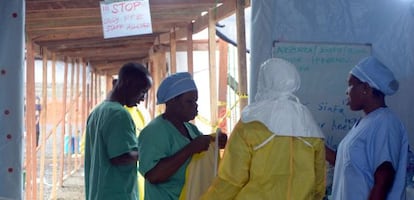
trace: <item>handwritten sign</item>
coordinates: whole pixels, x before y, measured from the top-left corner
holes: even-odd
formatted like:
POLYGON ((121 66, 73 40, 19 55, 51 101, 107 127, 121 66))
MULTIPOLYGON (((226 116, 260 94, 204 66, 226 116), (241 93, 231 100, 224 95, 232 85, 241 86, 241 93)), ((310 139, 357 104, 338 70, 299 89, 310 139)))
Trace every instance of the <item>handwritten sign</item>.
POLYGON ((356 64, 363 58, 371 54, 371 46, 363 44, 345 44, 313 43, 280 42, 275 42, 273 46, 273 56, 285 59, 296 65, 301 77, 301 87, 296 94, 304 105, 309 108, 325 134, 327 143, 335 148, 340 141, 361 117, 363 113, 359 112, 351 111, 347 105, 347 98, 346 94, 348 74, 351 69, 356 64))
POLYGON ((100 2, 102 22, 103 28, 104 38, 110 38, 145 34, 152 33, 152 28, 149 4, 149 0, 135 0, 131 1, 111 2, 100 2))

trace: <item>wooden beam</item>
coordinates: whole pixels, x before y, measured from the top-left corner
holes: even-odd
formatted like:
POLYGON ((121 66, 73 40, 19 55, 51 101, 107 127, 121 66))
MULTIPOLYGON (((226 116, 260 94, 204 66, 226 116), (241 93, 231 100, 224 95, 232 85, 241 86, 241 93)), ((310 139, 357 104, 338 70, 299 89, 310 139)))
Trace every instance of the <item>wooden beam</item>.
MULTIPOLYGON (((81 117, 82 122, 86 122, 87 115, 88 115, 87 111, 87 107, 86 106, 87 100, 86 77, 86 69, 87 67, 85 62, 81 59, 82 67, 82 119, 81 117)), ((85 132, 85 123, 83 123, 82 128, 82 132, 80 133, 84 134, 85 132)))
MULTIPOLYGON (((151 96, 156 102, 156 95, 160 84, 165 77, 167 73, 166 64, 166 54, 164 50, 160 48, 160 50, 150 55, 150 59, 153 65, 152 66, 153 85, 151 91, 151 96)), ((157 105, 154 103, 151 108, 150 107, 152 117, 154 117, 163 112, 165 107, 162 105, 157 105)))
MULTIPOLYGON (((103 37, 103 30, 102 23, 100 18, 87 18, 83 19, 67 19, 58 21, 54 20, 53 21, 49 19, 42 21, 29 23, 25 25, 28 32, 33 33, 34 36, 47 34, 48 33, 53 34, 65 31, 65 33, 69 33, 75 31, 92 30, 90 29, 96 30, 96 34, 101 34, 103 37)), ((175 26, 184 26, 191 22, 191 19, 189 19, 184 22, 176 18, 171 18, 169 19, 159 19, 152 21, 152 27, 153 33, 164 33, 169 31, 169 29, 175 26)))
POLYGON ((228 65, 228 43, 222 40, 219 40, 219 78, 218 85, 219 83, 218 90, 218 117, 219 121, 218 122, 218 126, 223 132, 227 133, 227 121, 226 117, 227 113, 227 87, 228 65))
MULTIPOLYGON (((47 67, 48 59, 47 55, 48 55, 47 49, 44 49, 43 55, 42 80, 42 111, 40 117, 41 115, 41 134, 42 132, 40 148, 41 149, 40 164, 40 176, 43 180, 43 178, 45 174, 45 164, 46 144, 47 140, 46 135, 47 131, 46 127, 47 121, 47 97, 48 99, 47 90, 48 81, 47 77, 48 65, 47 67)), ((44 195, 44 184, 40 184, 38 196, 43 197, 44 195)))
POLYGON ((97 93, 98 97, 98 102, 97 100, 96 105, 98 105, 103 99, 104 95, 102 95, 102 80, 103 76, 102 76, 103 74, 98 73, 98 89, 97 93))
MULTIPOLYGON (((42 10, 46 8, 54 8, 58 9, 69 8, 93 8, 97 7, 98 2, 95 0, 26 0, 26 8, 30 8, 33 10, 42 10)), ((208 7, 215 4, 225 2, 225 0, 196 0, 198 1, 190 0, 150 0, 150 9, 161 9, 166 7, 171 8, 193 7, 198 6, 208 7)))
MULTIPOLYGON (((52 140, 52 166, 53 164, 52 171, 52 186, 51 199, 56 199, 56 194, 58 181, 57 178, 58 167, 57 162, 57 142, 56 129, 52 129, 52 135, 53 133, 52 140)), ((56 93, 56 54, 52 52, 52 81, 51 79, 52 85, 52 102, 55 103, 57 102, 56 93)), ((54 122, 58 121, 56 118, 55 120, 51 120, 54 122)), ((43 134, 44 138, 46 134, 43 134)))
POLYGON ((77 141, 80 139, 79 124, 83 124, 84 123, 79 123, 79 112, 80 84, 80 78, 81 72, 80 74, 81 68, 81 59, 77 59, 76 62, 76 72, 75 77, 76 75, 75 90, 75 106, 74 111, 75 117, 75 143, 71 145, 73 145, 75 150, 74 149, 75 157, 75 170, 78 170, 80 166, 80 157, 76 156, 79 154, 79 144, 77 141))
POLYGON ((208 56, 209 54, 209 74, 210 96, 210 101, 211 121, 210 119, 211 132, 214 132, 213 127, 214 129, 217 124, 217 116, 218 118, 217 103, 218 100, 217 95, 217 79, 216 58, 216 36, 215 34, 216 30, 216 26, 215 28, 216 21, 213 15, 208 15, 210 16, 209 21, 208 31, 209 49, 208 56))
POLYGON ((144 35, 136 36, 124 37, 116 38, 104 39, 103 36, 99 36, 89 35, 86 37, 79 37, 81 38, 73 37, 66 38, 65 36, 68 36, 68 34, 56 35, 50 34, 46 36, 40 36, 38 37, 34 40, 37 44, 42 45, 49 45, 64 44, 79 43, 81 42, 87 44, 94 44, 98 42, 101 43, 111 43, 126 42, 130 42, 146 40, 150 40, 155 38, 155 36, 151 35, 144 35))
POLYGON ((95 104, 94 103, 94 98, 95 84, 94 77, 95 79, 94 71, 91 71, 90 74, 90 82, 89 91, 89 95, 88 110, 92 110, 92 108, 93 108, 95 104))
MULTIPOLYGON (((187 42, 187 49, 186 47, 187 53, 187 58, 188 68, 188 72, 191 74, 193 74, 194 69, 193 64, 193 56, 194 42, 192 36, 193 35, 192 24, 190 24, 187 28, 187 39, 186 44, 187 42)), ((207 41, 206 44, 208 44, 207 41)), ((208 49, 208 46, 207 47, 208 49)))
POLYGON ((240 114, 243 109, 248 103, 247 94, 247 72, 246 55, 246 51, 245 28, 245 12, 244 14, 245 6, 245 1, 243 0, 237 0, 236 11, 236 15, 237 37, 237 42, 238 46, 237 50, 238 54, 238 66, 239 90, 240 102, 239 106, 240 110, 240 114))
MULTIPOLYGON (((107 58, 108 55, 103 55, 95 56, 91 55, 87 55, 83 57, 86 61, 88 61, 92 63, 105 61, 109 60, 107 58)), ((134 61, 139 61, 145 58, 146 57, 141 57, 138 55, 133 55, 127 54, 129 55, 121 55, 117 56, 117 60, 134 61)))
POLYGON ((208 6, 209 5, 217 4, 218 3, 222 3, 226 1, 227 0, 196 0, 198 1, 190 0, 150 0, 151 8, 157 6, 161 6, 159 7, 165 6, 172 7, 170 6, 175 6, 179 7, 186 6, 200 5, 203 4, 208 6))
POLYGON ((132 55, 147 54, 146 48, 150 48, 152 46, 148 45, 143 45, 141 46, 125 47, 121 47, 109 48, 111 47, 105 48, 82 48, 70 49, 72 48, 64 49, 54 49, 56 53, 60 54, 64 54, 68 56, 75 57, 83 57, 81 56, 87 57, 90 55, 101 55, 105 56, 112 55, 120 54, 127 55, 132 55))
POLYGON ((25 169, 26 173, 25 192, 25 199, 36 199, 37 183, 36 184, 37 170, 36 142, 35 123, 35 118, 26 116, 35 116, 35 62, 33 44, 31 37, 28 37, 26 44, 27 49, 26 56, 27 63, 26 68, 26 100, 25 104, 26 108, 25 116, 26 122, 26 148, 25 169))
POLYGON ((174 27, 170 33, 170 71, 171 73, 175 73, 177 72, 176 49, 176 41, 175 32, 174 27))
MULTIPOLYGON (((79 18, 101 18, 101 11, 97 5, 96 7, 86 8, 59 9, 49 10, 48 8, 46 13, 45 9, 37 10, 30 10, 26 12, 26 23, 30 23, 39 22, 39 20, 44 20, 48 19, 61 20, 79 18)), ((165 5, 159 6, 153 6, 150 8, 152 19, 164 19, 172 17, 178 19, 187 19, 191 16, 195 16, 199 15, 204 11, 206 7, 210 7, 216 5, 211 3, 207 4, 196 4, 192 4, 183 6, 179 6, 176 4, 165 5)))
POLYGON ((26 23, 35 23, 42 22, 46 20, 59 20, 72 19, 93 18, 101 18, 100 8, 97 6, 93 8, 84 8, 62 9, 58 9, 50 10, 52 9, 32 10, 27 10, 26 13, 26 23))
POLYGON ((103 61, 99 61, 95 62, 90 63, 95 66, 97 69, 98 70, 102 71, 107 70, 117 69, 121 68, 122 65, 128 62, 129 61, 122 61, 107 63, 103 61))
MULTIPOLYGON (((176 51, 181 52, 188 52, 188 49, 192 49, 192 51, 208 51, 208 40, 203 39, 201 40, 190 40, 192 41, 186 40, 177 40, 176 43, 176 51)), ((170 51, 170 48, 167 43, 166 45, 163 46, 166 51, 170 51)), ((192 36, 189 36, 187 37, 192 39, 192 36)), ((218 43, 218 40, 215 42, 218 43)))
MULTIPOLYGON (((64 72, 63 77, 64 75, 63 88, 63 95, 62 105, 63 111, 61 117, 64 123, 62 123, 62 127, 61 140, 60 139, 61 144, 64 144, 65 141, 64 141, 66 133, 66 119, 65 121, 66 116, 66 112, 67 108, 66 109, 67 101, 67 95, 68 75, 68 59, 66 56, 64 59, 64 72)), ((65 156, 64 155, 64 145, 61 145, 60 150, 60 166, 59 185, 62 186, 63 186, 64 171, 65 167, 64 160, 65 156)))
POLYGON ((231 16, 235 12, 236 8, 236 2, 233 0, 224 3, 218 7, 210 10, 207 14, 199 17, 193 24, 193 30, 196 34, 197 33, 207 28, 208 26, 211 15, 213 15, 212 17, 216 22, 227 17, 231 16))
POLYGON ((101 18, 90 18, 86 17, 81 19, 77 18, 70 18, 66 19, 56 20, 45 19, 37 20, 36 23, 27 23, 26 26, 26 31, 39 30, 49 30, 67 28, 67 29, 74 28, 79 28, 98 27, 102 27, 102 25, 101 18))
POLYGON ((71 149, 73 144, 72 141, 73 132, 74 124, 74 110, 75 110, 73 102, 76 96, 77 96, 74 91, 75 91, 75 78, 76 62, 76 58, 72 58, 71 61, 70 85, 69 88, 70 92, 69 101, 70 108, 69 106, 67 122, 69 126, 68 128, 69 132, 68 132, 67 153, 67 164, 68 162, 67 168, 69 172, 73 170, 72 168, 73 166, 72 154, 72 150, 71 149))
POLYGON ((94 101, 93 105, 96 106, 98 104, 98 100, 99 84, 98 86, 100 79, 100 77, 98 73, 96 72, 98 71, 94 71, 93 73, 95 78, 94 79, 94 95, 93 93, 94 97, 94 101))
MULTIPOLYGON (((82 57, 87 61, 96 61, 118 59, 118 56, 122 56, 124 60, 139 58, 148 58, 148 51, 158 35, 165 35, 168 43, 171 28, 177 27, 174 33, 176 37, 176 51, 185 51, 189 48, 188 44, 181 45, 178 39, 189 37, 187 30, 194 19, 209 19, 205 16, 201 16, 201 12, 207 11, 208 8, 218 8, 213 11, 219 14, 234 10, 226 10, 227 4, 235 4, 231 1, 219 0, 151 0, 150 5, 153 27, 153 34, 107 39, 103 39, 102 23, 101 14, 99 3, 94 0, 26 0, 26 29, 28 33, 32 35, 32 39, 38 46, 47 48, 58 56, 82 57), (133 48, 135 43, 143 49, 146 48, 146 52, 137 52, 135 56, 127 55, 120 55, 128 49, 133 48), (101 51, 106 51, 105 47, 111 48, 120 53, 106 54, 97 58, 97 54, 101 51), (129 41, 131 46, 121 42, 122 41, 129 41), (120 52, 122 44, 125 48, 120 52), (87 55, 81 55, 83 51, 87 55)), ((193 50, 202 50, 207 49, 207 45, 203 44, 198 44, 194 42, 193 50)), ((204 21, 204 27, 207 27, 207 21, 204 21)))
MULTIPOLYGON (((211 9, 210 12, 214 13, 215 18, 216 22, 230 16, 235 13, 236 7, 236 2, 232 0, 233 1, 224 1, 221 5, 214 9, 211 9)), ((206 14, 197 18, 193 23, 193 33, 197 33, 207 28, 208 27, 209 17, 209 13, 206 14)), ((180 39, 185 38, 187 35, 187 26, 177 26, 176 35, 177 40, 180 39)), ((169 35, 167 34, 161 34, 158 39, 154 41, 154 44, 161 44, 168 43, 169 39, 169 35)), ((245 7, 249 7, 250 5, 250 0, 244 0, 245 2, 245 7)))
POLYGON ((106 70, 116 68, 118 69, 119 68, 124 64, 128 62, 138 62, 144 58, 140 58, 136 57, 135 59, 120 59, 108 61, 109 60, 91 60, 90 62, 92 66, 94 66, 100 70, 106 70))
POLYGON ((43 30, 33 30, 29 32, 33 35, 33 40, 38 43, 52 41, 67 40, 69 41, 79 39, 86 39, 99 40, 103 42, 120 41, 148 40, 155 39, 153 38, 157 37, 152 34, 137 35, 125 37, 112 38, 104 39, 103 35, 103 31, 101 27, 89 27, 85 28, 72 27, 65 29, 43 30))
POLYGON ((106 74, 106 94, 109 94, 110 92, 113 88, 113 80, 112 75, 108 74, 106 74))
POLYGON ((119 70, 118 68, 112 68, 114 69, 110 69, 102 70, 102 73, 104 73, 108 75, 109 76, 113 76, 118 74, 119 70))
POLYGON ((98 39, 103 40, 103 32, 102 28, 98 27, 90 27, 86 28, 70 28, 66 29, 46 30, 34 30, 29 32, 33 35, 33 39, 36 43, 37 42, 62 41, 67 40, 69 41, 77 39, 87 38, 98 39))

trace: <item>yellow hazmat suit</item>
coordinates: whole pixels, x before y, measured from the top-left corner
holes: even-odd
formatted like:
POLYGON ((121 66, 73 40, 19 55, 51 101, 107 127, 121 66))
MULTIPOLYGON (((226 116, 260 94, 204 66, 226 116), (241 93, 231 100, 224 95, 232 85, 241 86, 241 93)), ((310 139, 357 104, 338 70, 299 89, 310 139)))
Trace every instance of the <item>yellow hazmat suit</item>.
MULTIPOLYGON (((133 120, 136 127, 136 132, 138 138, 139 134, 144 127, 149 121, 144 114, 142 109, 140 109, 137 107, 129 107, 125 106, 125 109, 130 113, 131 117, 133 120)), ((139 200, 144 200, 144 189, 145 179, 138 171, 138 188, 139 200)), ((139 161, 138 164, 139 166, 139 161)))
POLYGON ((218 175, 206 193, 202 196, 201 200, 225 200, 229 199, 246 200, 258 199, 263 200, 318 200, 323 199, 325 192, 325 160, 324 137, 320 128, 309 111, 293 93, 300 88, 300 77, 294 65, 282 59, 274 58, 265 62, 261 67, 259 72, 257 93, 255 97, 255 101, 243 109, 240 120, 232 131, 219 167, 218 175))
POLYGON ((285 200, 318 200, 323 198, 325 194, 325 162, 324 141, 320 138, 281 136, 276 136, 268 143, 261 148, 253 150, 273 134, 261 122, 253 122, 245 123, 239 122, 234 129, 228 143, 222 160, 220 164, 218 178, 216 178, 206 194, 201 199, 206 200, 221 199, 219 200, 232 199, 245 200, 260 199, 265 200, 270 199, 285 200))

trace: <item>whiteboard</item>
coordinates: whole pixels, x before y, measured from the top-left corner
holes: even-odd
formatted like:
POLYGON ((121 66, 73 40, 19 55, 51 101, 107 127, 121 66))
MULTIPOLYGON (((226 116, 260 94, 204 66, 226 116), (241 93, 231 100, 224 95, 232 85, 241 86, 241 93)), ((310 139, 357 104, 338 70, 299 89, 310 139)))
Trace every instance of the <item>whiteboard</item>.
POLYGON ((351 111, 346 104, 347 100, 346 92, 348 75, 353 66, 359 62, 364 57, 371 55, 371 45, 367 44, 318 43, 287 42, 276 41, 273 43, 272 56, 285 59, 296 65, 301 77, 301 86, 296 94, 299 98, 302 104, 306 105, 310 110, 326 137, 326 143, 335 149, 341 140, 358 120, 362 117, 362 112, 351 111))

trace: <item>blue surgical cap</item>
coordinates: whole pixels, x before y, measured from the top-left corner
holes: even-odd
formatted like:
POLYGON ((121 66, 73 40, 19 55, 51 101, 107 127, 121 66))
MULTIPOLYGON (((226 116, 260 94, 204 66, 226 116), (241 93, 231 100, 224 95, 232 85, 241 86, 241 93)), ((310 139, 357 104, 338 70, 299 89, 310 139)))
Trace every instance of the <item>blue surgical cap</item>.
POLYGON ((191 74, 187 72, 181 72, 169 76, 163 80, 158 89, 157 94, 157 104, 161 104, 165 103, 169 100, 181 94, 191 91, 197 90, 197 88, 193 79, 192 78, 191 74))
POLYGON ((368 83, 371 87, 376 89, 380 91, 386 95, 393 95, 397 91, 399 87, 399 83, 395 78, 393 73, 383 64, 379 60, 372 56, 370 56, 365 58, 352 69, 350 73, 361 81, 368 83))

